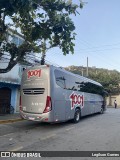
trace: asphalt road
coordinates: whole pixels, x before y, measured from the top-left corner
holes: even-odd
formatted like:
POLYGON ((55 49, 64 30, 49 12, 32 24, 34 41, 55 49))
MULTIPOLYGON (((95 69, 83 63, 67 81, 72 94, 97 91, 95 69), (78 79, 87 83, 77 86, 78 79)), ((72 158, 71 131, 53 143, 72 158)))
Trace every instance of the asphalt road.
MULTIPOLYGON (((109 108, 104 114, 98 114, 86 117, 81 119, 80 123, 75 124, 71 122, 67 122, 58 124, 50 124, 42 123, 27 121, 5 124, 0 124, 0 150, 3 151, 109 151, 120 151, 120 109, 109 108)), ((91 159, 97 159, 93 157, 91 158, 82 158, 80 157, 76 158, 72 157, 66 158, 55 158, 51 157, 53 158, 27 158, 30 159, 79 159, 84 160, 91 159)), ((116 158, 117 157, 109 157, 108 160, 120 159, 120 157, 116 158)), ((106 159, 105 157, 101 157, 98 159, 106 159)), ((22 159, 20 158, 11 158, 14 159, 22 159)))

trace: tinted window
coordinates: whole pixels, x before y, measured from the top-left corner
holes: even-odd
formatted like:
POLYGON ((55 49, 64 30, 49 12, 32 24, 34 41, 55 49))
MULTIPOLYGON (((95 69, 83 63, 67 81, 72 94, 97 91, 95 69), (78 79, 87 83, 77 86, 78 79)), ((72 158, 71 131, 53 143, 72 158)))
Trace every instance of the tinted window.
POLYGON ((103 87, 101 86, 99 86, 93 83, 89 82, 84 82, 86 83, 82 82, 81 89, 79 89, 83 92, 86 92, 95 94, 99 94, 102 95, 103 93, 103 87))
POLYGON ((63 72, 56 70, 55 71, 55 77, 57 85, 60 86, 60 87, 65 89, 66 87, 66 80, 63 72))
POLYGON ((70 78, 70 89, 76 91, 80 91, 80 85, 81 83, 77 80, 79 79, 74 78, 76 79, 70 78))
POLYGON ((103 92, 104 90, 102 86, 99 86, 93 83, 92 83, 84 78, 85 77, 80 77, 80 78, 72 76, 73 75, 70 75, 58 70, 55 70, 55 76, 57 85, 61 87, 62 88, 69 90, 84 92, 95 94, 98 94, 103 95, 103 92))

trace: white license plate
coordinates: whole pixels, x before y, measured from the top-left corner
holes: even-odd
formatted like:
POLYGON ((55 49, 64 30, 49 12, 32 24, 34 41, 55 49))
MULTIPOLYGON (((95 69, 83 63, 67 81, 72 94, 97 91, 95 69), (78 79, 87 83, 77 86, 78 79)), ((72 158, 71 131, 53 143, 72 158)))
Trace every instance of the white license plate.
POLYGON ((31 120, 35 120, 36 119, 32 117, 28 117, 30 121, 31 120))

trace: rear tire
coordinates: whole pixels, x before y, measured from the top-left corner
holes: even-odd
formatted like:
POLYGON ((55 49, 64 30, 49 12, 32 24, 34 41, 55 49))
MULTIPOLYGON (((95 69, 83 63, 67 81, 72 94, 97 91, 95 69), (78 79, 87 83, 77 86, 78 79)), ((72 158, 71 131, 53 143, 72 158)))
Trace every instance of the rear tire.
POLYGON ((76 109, 75 112, 73 121, 74 123, 78 123, 80 120, 81 115, 80 110, 81 109, 76 109))

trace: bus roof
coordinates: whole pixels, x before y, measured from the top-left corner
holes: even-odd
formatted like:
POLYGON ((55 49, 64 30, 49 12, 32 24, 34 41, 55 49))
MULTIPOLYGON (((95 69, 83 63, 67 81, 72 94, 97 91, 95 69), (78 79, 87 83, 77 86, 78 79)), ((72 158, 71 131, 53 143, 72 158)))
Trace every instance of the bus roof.
MULTIPOLYGON (((99 86, 102 86, 100 83, 86 77, 76 74, 72 73, 73 72, 68 71, 63 68, 60 67, 59 69, 62 71, 64 71, 64 72, 76 77, 77 78, 81 78, 85 80, 86 82, 90 82, 99 86)), ((58 69, 58 68, 57 67, 57 69, 58 69)))
MULTIPOLYGON (((97 85, 102 87, 102 85, 100 83, 86 77, 76 74, 72 73, 73 72, 68 71, 61 67, 57 67, 52 65, 38 65, 34 66, 35 69, 35 67, 39 68, 39 67, 42 68, 51 67, 49 68, 57 69, 64 72, 65 73, 70 74, 68 75, 75 76, 77 78, 81 78, 85 80, 86 82, 90 82, 97 85)), ((33 68, 33 67, 28 68, 30 69, 33 68)))

